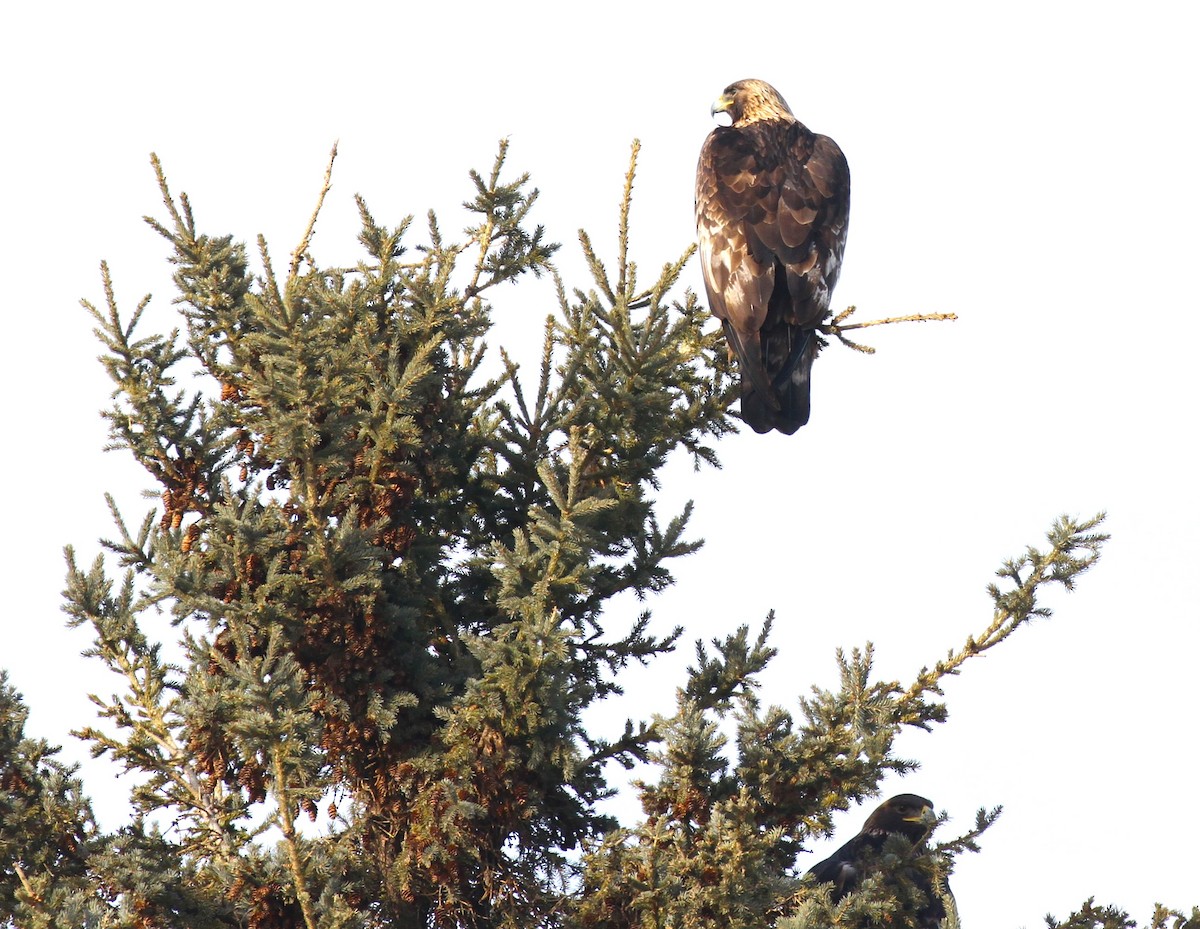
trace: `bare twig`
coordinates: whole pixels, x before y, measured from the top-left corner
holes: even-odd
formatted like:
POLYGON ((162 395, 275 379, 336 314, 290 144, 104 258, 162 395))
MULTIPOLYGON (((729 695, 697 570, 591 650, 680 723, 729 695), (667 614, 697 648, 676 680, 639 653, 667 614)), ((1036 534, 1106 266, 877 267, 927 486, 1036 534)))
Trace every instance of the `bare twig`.
POLYGON ((321 190, 315 207, 301 241, 292 254, 289 268, 288 281, 292 281, 297 275, 300 264, 308 250, 318 216, 323 204, 326 195, 331 188, 331 178, 333 165, 337 155, 337 143, 335 142, 330 154, 321 190))
POLYGON ((876 349, 852 341, 843 335, 845 331, 873 326, 916 321, 950 321, 958 319, 955 313, 917 314, 899 317, 895 317, 843 325, 843 321, 847 319, 856 311, 856 307, 852 305, 828 322, 817 327, 821 333, 835 336, 844 344, 851 349, 872 355, 876 349))

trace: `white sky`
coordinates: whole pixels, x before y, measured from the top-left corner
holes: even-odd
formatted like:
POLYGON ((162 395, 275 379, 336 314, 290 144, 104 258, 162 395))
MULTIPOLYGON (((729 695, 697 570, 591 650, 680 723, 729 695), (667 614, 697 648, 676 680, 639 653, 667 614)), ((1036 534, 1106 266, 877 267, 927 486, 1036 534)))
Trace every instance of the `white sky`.
MULTIPOLYGON (((920 4, 788 1, 661 10, 646 2, 596 6, 444 4, 405 14, 403 4, 123 4, 43 3, 7 13, 0 55, 0 252, 4 265, 3 392, 8 408, 1 464, 9 527, 0 537, 6 603, 1 661, 32 706, 31 730, 83 761, 87 750, 67 732, 91 720, 86 694, 115 687, 98 667, 77 657, 88 635, 63 629, 61 545, 73 542, 86 564, 110 527, 101 492, 114 491, 136 523, 147 481, 124 456, 102 453, 107 385, 80 296, 102 301, 97 264, 107 258, 126 312, 152 290, 151 323, 173 327, 165 245, 139 218, 162 213, 147 153, 161 155, 174 190, 189 192, 202 230, 250 241, 262 231, 281 260, 300 238, 333 140, 342 151, 314 250, 326 264, 354 258, 355 191, 388 223, 435 206, 453 230, 470 168, 489 169, 499 137, 511 136, 510 168, 531 171, 543 195, 535 215, 564 247, 558 262, 569 286, 587 286, 574 236, 581 224, 611 258, 619 193, 631 139, 644 143, 633 214, 634 250, 647 278, 692 241, 692 171, 714 97, 732 80, 756 76, 776 84, 803 122, 841 143, 855 178, 850 238, 835 304, 858 304, 861 317, 957 311, 958 323, 876 329, 873 359, 833 348, 815 365, 813 422, 794 437, 744 435, 722 443, 723 472, 671 471, 664 516, 694 497, 705 550, 678 565, 679 586, 652 603, 660 631, 682 622, 688 639, 712 637, 776 608, 778 658, 763 692, 790 707, 809 684, 835 685, 834 647, 876 642, 878 674, 904 681, 988 623, 993 569, 1041 537, 1058 513, 1110 512, 1107 555, 1071 597, 1053 596, 1056 618, 1028 628, 948 684, 949 724, 901 742, 923 769, 884 788, 926 794, 964 830, 979 806, 1006 806, 979 855, 962 859, 953 883, 967 927, 1039 927, 1047 910, 1061 917, 1092 893, 1145 919, 1155 899, 1181 908, 1199 900, 1196 660, 1200 631, 1192 587, 1198 501, 1194 441, 1197 211, 1196 52, 1186 4, 920 4)), ((622 714, 669 710, 691 647, 652 672, 629 675, 630 698, 596 720, 615 731, 622 714)), ((521 285, 502 302, 501 338, 532 359, 550 291, 521 285)), ((88 761, 84 773, 109 825, 120 816, 109 767, 88 761)), ((855 833, 867 811, 850 811, 833 845, 855 833)))

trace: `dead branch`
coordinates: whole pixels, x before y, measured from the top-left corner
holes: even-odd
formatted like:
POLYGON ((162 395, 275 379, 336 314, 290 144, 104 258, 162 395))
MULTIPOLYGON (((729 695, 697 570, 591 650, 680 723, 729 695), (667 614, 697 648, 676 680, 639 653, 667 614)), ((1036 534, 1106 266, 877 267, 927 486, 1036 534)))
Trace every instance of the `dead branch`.
POLYGON ((852 305, 828 322, 817 327, 823 334, 835 336, 845 345, 854 350, 869 354, 875 353, 875 348, 852 341, 843 335, 845 331, 875 326, 906 322, 931 321, 951 321, 959 318, 953 313, 925 314, 916 314, 848 324, 843 324, 857 309, 852 305))
POLYGON ((293 280, 297 275, 300 264, 308 250, 315 227, 316 222, 326 195, 331 188, 331 178, 333 165, 337 155, 337 144, 336 141, 330 153, 321 191, 318 197, 317 202, 301 241, 292 254, 289 269, 288 281, 293 280))

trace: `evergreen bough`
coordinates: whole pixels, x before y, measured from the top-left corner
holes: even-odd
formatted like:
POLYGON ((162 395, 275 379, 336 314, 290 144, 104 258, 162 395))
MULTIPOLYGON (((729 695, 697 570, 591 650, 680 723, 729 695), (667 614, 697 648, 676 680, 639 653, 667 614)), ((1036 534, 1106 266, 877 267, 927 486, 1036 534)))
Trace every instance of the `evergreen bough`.
MULTIPOLYGON (((671 715, 633 722, 606 738, 583 727, 583 711, 620 690, 619 671, 672 650, 682 632, 651 636, 648 611, 618 631, 603 610, 616 595, 643 597, 671 585, 670 560, 700 548, 686 533, 691 507, 665 518, 654 506, 662 468, 677 451, 716 466, 715 440, 734 429, 726 351, 691 292, 672 297, 691 248, 645 284, 629 254, 629 216, 637 143, 622 195, 614 272, 581 231, 591 288, 567 291, 550 261, 557 248, 529 218, 537 196, 525 176, 504 180, 505 144, 487 175, 472 172, 471 225, 452 242, 430 212, 423 241, 413 243, 412 216, 393 228, 378 224, 360 197, 362 260, 353 268, 320 268, 309 248, 330 178, 281 278, 261 237, 257 275, 241 243, 199 233, 186 195, 174 197, 155 158, 167 218, 147 220, 169 243, 184 331, 144 335, 139 324, 149 298, 123 315, 103 265, 104 306, 88 306, 115 389, 107 415, 112 441, 150 473, 162 504, 132 528, 110 497, 116 533, 88 568, 67 548, 66 613, 95 634, 89 653, 112 669, 124 691, 93 699, 105 724, 76 733, 133 775, 130 821, 111 834, 98 828, 74 770, 54 760, 55 749, 24 734, 25 707, 0 674, 0 922, 26 927, 626 927, 897 926, 922 903, 905 881, 869 880, 839 904, 796 873, 797 855, 812 838, 830 834, 833 813, 877 794, 882 776, 915 767, 893 753, 899 731, 944 721, 940 681, 1032 619, 1050 615, 1037 596, 1048 584, 1072 585, 1100 554, 1099 520, 1059 519, 1044 550, 1032 549, 1001 568, 992 623, 907 684, 872 679, 872 648, 837 654, 840 688, 814 691, 794 713, 756 698, 757 679, 772 657, 769 616, 758 633, 745 626, 698 650, 671 715), (494 288, 544 273, 554 277, 558 304, 545 323, 540 363, 528 380, 507 353, 487 353, 494 288), (623 827, 599 812, 609 763, 655 765, 659 779, 638 784, 645 820, 623 827), (146 616, 166 611, 179 631, 177 662, 142 631, 146 616)), ((980 811, 975 829, 903 864, 943 875, 1000 810, 980 811)), ((1129 927, 1126 914, 1091 903, 1056 927, 1129 927)), ((1184 915, 1160 908, 1149 925, 1179 929, 1184 915)))

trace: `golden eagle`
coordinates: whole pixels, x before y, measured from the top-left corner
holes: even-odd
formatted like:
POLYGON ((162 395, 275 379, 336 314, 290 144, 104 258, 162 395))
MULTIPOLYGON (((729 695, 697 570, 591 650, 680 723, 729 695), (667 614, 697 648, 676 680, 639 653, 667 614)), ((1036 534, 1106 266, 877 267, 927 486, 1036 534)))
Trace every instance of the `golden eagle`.
POLYGON ((826 314, 839 273, 847 232, 850 186, 849 169, 843 153, 832 139, 812 132, 793 116, 787 104, 774 88, 761 80, 742 80, 728 86, 711 110, 730 114, 732 125, 715 128, 703 143, 697 170, 695 205, 701 264, 711 312, 721 320, 732 357, 737 357, 742 386, 741 418, 759 433, 778 430, 790 435, 809 420, 811 367, 819 346, 814 331, 826 314))
MULTIPOLYGON (((889 837, 894 834, 902 835, 911 843, 914 854, 925 853, 925 840, 937 821, 931 802, 923 797, 912 794, 899 794, 882 803, 868 818, 858 835, 849 840, 830 857, 813 866, 808 872, 817 882, 832 883, 831 899, 835 904, 856 887, 862 878, 876 870, 889 837)), ((944 881, 935 882, 926 871, 908 864, 897 871, 906 876, 910 884, 920 890, 924 899, 914 904, 912 925, 917 929, 937 929, 950 911, 955 917, 950 924, 957 925, 957 915, 952 896, 944 881)))

